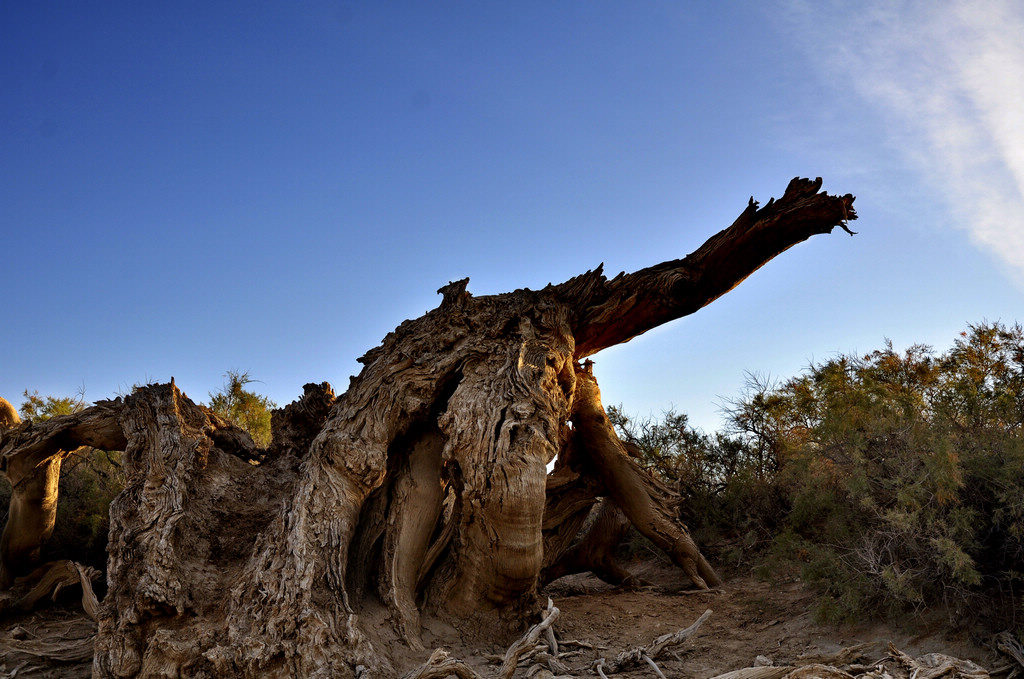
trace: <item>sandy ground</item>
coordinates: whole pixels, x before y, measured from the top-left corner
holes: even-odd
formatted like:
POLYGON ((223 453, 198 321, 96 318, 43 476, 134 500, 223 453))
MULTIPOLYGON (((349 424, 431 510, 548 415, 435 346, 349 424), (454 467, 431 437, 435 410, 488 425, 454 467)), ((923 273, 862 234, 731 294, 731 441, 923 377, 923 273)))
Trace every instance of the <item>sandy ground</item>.
MULTIPOLYGON (((655 637, 690 626, 707 608, 712 610, 711 616, 678 654, 657 661, 667 678, 705 679, 727 671, 755 664, 756 656, 767 656, 776 664, 788 664, 802 655, 827 654, 858 643, 871 643, 864 655, 875 659, 883 656, 890 641, 914 657, 935 651, 975 661, 984 667, 991 667, 996 659, 968 629, 950 629, 942 621, 915 619, 898 625, 876 622, 851 627, 816 623, 813 614, 814 596, 800 582, 768 583, 755 578, 732 575, 721 593, 695 593, 682 590, 688 580, 676 569, 660 561, 634 564, 631 569, 653 585, 637 591, 620 591, 589 575, 575 575, 553 583, 545 592, 562 612, 555 626, 557 636, 563 641, 582 641, 594 647, 564 646, 571 654, 562 658, 570 667, 570 677, 593 677, 592 664, 601 655, 611 659, 621 651, 650 643, 655 637)), ((0 642, 9 649, 13 639, 45 637, 80 638, 91 633, 92 623, 70 606, 0 619, 0 642)), ((0 653, 0 677, 14 677, 89 677, 91 663, 87 661, 42 665, 38 658, 13 652, 0 653)), ((505 651, 500 644, 467 646, 455 640, 446 648, 488 676, 497 666, 488 664, 484 656, 505 651)), ((402 673, 426 659, 431 650, 414 653, 404 649, 397 672, 402 673)), ((655 677, 652 670, 645 668, 613 675, 622 678, 655 677)), ((516 676, 525 677, 524 668, 516 676)))
MULTIPOLYGON (((974 641, 970 630, 953 630, 938 622, 920 619, 899 625, 882 623, 840 626, 816 623, 813 612, 815 596, 801 582, 770 583, 751 577, 729 577, 721 593, 695 593, 679 589, 686 580, 675 568, 657 563, 644 563, 630 569, 655 586, 632 592, 618 591, 589 575, 572 576, 550 586, 548 592, 562 611, 557 627, 561 638, 585 640, 608 648, 598 652, 609 658, 626 649, 649 644, 655 637, 687 627, 709 608, 713 614, 680 653, 657 663, 668 677, 690 677, 702 679, 743 667, 753 666, 758 655, 769 657, 775 665, 790 664, 801 656, 827 655, 856 644, 871 643, 864 654, 872 658, 884 657, 889 641, 914 657, 935 651, 974 661, 987 668, 996 658, 974 641)), ((599 655, 591 651, 572 664, 581 669, 599 655)), ((615 675, 619 677, 654 677, 652 670, 615 675)))

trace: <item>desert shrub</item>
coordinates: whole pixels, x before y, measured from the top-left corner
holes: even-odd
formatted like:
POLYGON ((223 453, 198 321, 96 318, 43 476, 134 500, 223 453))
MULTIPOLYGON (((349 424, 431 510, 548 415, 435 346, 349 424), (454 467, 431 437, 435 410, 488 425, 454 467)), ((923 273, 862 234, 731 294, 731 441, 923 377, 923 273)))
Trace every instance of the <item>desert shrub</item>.
POLYGON ((819 614, 831 619, 854 618, 870 612, 907 613, 940 606, 955 617, 984 611, 998 619, 1021 605, 1024 555, 1024 329, 984 323, 967 328, 945 354, 920 345, 899 353, 889 345, 863 356, 841 356, 809 367, 801 374, 777 385, 751 378, 748 391, 729 406, 727 431, 711 436, 689 428, 685 416, 670 412, 660 421, 632 421, 612 411, 621 436, 635 451, 640 462, 681 493, 680 515, 703 543, 728 564, 759 560, 762 573, 799 574, 822 592, 819 614))
POLYGON ((102 569, 106 568, 106 549, 109 526, 109 505, 124 486, 124 479, 120 452, 113 452, 84 449, 66 458, 62 466, 55 526, 53 535, 44 547, 44 558, 51 559, 68 558, 102 569))
POLYGON ((775 533, 775 521, 783 500, 775 483, 776 462, 765 452, 741 437, 719 433, 710 435, 691 427, 685 414, 669 411, 660 419, 632 419, 624 415, 621 408, 609 407, 609 416, 619 435, 640 465, 652 473, 678 494, 677 510, 680 518, 709 553, 717 559, 735 565, 769 543, 775 533))
POLYGON ((265 449, 271 442, 271 412, 277 405, 268 398, 245 388, 249 384, 254 382, 247 372, 229 371, 225 373, 226 383, 219 392, 210 393, 208 406, 222 417, 232 422, 250 434, 256 444, 265 449))
POLYGON ((974 610, 1012 609, 1018 599, 1024 546, 1024 329, 994 324, 970 326, 946 353, 939 355, 927 346, 915 346, 899 354, 890 345, 861 357, 842 356, 808 368, 805 373, 775 387, 756 385, 753 393, 735 404, 730 420, 748 446, 773 450, 778 462, 774 480, 788 506, 771 550, 772 570, 797 569, 825 594, 821 612, 833 618, 855 617, 870 609, 901 613, 940 605, 956 617, 974 610), (766 426, 750 427, 748 422, 760 420, 766 426))

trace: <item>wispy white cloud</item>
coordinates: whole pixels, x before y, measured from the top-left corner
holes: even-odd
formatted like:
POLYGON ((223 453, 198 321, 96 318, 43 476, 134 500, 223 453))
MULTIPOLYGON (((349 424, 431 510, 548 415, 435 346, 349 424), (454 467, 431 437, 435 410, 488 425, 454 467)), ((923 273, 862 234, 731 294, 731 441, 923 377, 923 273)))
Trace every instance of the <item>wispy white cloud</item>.
POLYGON ((1018 0, 888 2, 872 0, 854 3, 795 0, 787 5, 791 27, 829 77, 852 89, 865 103, 876 106, 889 124, 894 140, 948 198, 954 220, 968 230, 975 242, 991 251, 1013 269, 1018 278, 1024 279, 1024 5, 1018 0))

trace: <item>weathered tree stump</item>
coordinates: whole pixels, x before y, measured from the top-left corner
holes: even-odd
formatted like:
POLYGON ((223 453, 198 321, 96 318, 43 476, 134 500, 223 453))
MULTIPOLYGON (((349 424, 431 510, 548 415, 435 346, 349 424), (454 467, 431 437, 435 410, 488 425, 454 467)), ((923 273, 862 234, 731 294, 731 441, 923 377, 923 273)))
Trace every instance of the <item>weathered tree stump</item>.
POLYGON ((111 505, 106 597, 101 604, 93 670, 98 677, 171 676, 276 676, 353 677, 357 665, 393 677, 389 648, 399 639, 417 648, 423 616, 435 617, 481 637, 521 630, 532 610, 541 575, 593 567, 612 579, 624 577, 602 549, 588 551, 588 540, 607 540, 607 529, 579 534, 599 497, 615 531, 628 520, 676 561, 699 588, 717 585, 720 579, 665 503, 658 486, 631 461, 605 415, 596 381, 582 359, 707 305, 790 246, 854 219, 853 197, 819 194, 820 180, 793 179, 782 198, 760 207, 752 200, 736 222, 687 257, 607 280, 600 268, 547 288, 474 298, 463 280, 443 287, 440 307, 400 326, 359 360, 365 367, 337 399, 328 385, 306 385, 302 399, 274 413, 272 444, 259 451, 247 435, 187 398, 173 383, 139 388, 131 395, 39 424, 16 424, 0 431, 1 467, 16 489, 0 555, 5 579, 29 570, 52 525, 57 489, 51 478, 65 453, 83 445, 125 451, 126 487, 111 505), (361 626, 359 616, 390 619, 392 626, 361 626))

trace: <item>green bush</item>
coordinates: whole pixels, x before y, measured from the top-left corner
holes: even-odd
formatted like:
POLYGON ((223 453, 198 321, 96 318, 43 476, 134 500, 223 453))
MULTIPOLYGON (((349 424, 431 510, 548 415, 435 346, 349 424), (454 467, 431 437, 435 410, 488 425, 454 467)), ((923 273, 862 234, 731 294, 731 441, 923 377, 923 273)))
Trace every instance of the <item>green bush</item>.
MULTIPOLYGON (((982 598, 1011 609, 1024 555, 1024 417, 1024 330, 991 324, 969 327, 946 354, 938 355, 927 347, 915 346, 900 355, 889 346, 860 358, 840 357, 814 367, 768 394, 778 401, 779 427, 766 436, 783 460, 778 481, 791 505, 785 524, 788 531, 775 541, 775 557, 804 565, 803 574, 831 595, 830 614, 850 618, 869 608, 896 612, 940 605, 955 615, 968 613, 982 598)), ((749 399, 739 412, 758 407, 749 399)))
POLYGON ((1024 329, 996 324, 971 325, 943 355, 919 345, 899 354, 890 345, 862 357, 842 356, 810 367, 802 374, 776 386, 753 380, 749 391, 730 407, 728 435, 708 436, 688 429, 683 416, 671 414, 663 423, 636 425, 618 416, 623 437, 640 445, 642 462, 679 489, 684 498, 682 516, 702 540, 745 557, 765 546, 762 570, 773 573, 798 573, 822 592, 821 614, 833 619, 858 617, 873 610, 900 614, 940 606, 954 617, 984 610, 997 617, 1020 605, 1024 554, 1024 329))
POLYGON ((666 412, 660 421, 649 419, 634 420, 625 416, 621 408, 608 407, 608 414, 619 435, 640 465, 651 472, 679 495, 678 514, 697 540, 716 561, 738 566, 751 555, 769 544, 775 532, 774 518, 779 516, 782 500, 775 479, 776 466, 772 457, 741 437, 722 434, 709 435, 690 427, 687 416, 673 411, 666 412))
POLYGON ((254 381, 247 372, 229 371, 224 375, 227 381, 219 392, 210 393, 209 407, 220 416, 232 422, 250 434, 254 442, 261 448, 266 448, 271 443, 271 412, 277 405, 268 398, 245 388, 249 384, 254 381))
POLYGON ((67 457, 62 466, 55 526, 53 535, 44 547, 44 559, 71 559, 102 569, 106 568, 106 549, 109 526, 109 504, 125 485, 121 461, 121 453, 86 449, 67 457))

